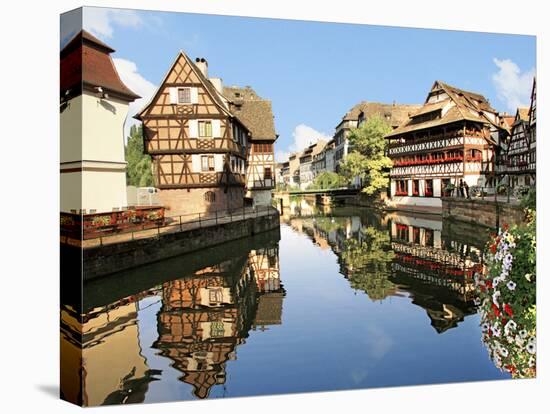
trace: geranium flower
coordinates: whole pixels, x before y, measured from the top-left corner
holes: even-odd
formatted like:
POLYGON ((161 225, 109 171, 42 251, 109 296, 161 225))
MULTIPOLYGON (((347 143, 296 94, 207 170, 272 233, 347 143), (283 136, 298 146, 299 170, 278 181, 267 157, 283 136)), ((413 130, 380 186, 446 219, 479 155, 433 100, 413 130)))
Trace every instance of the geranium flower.
POLYGON ((497 306, 493 303, 492 305, 492 309, 494 314, 496 317, 500 317, 500 311, 497 306))
POLYGON ((513 317, 513 311, 510 305, 509 304, 505 304, 504 307, 504 312, 505 312, 511 317, 513 317))

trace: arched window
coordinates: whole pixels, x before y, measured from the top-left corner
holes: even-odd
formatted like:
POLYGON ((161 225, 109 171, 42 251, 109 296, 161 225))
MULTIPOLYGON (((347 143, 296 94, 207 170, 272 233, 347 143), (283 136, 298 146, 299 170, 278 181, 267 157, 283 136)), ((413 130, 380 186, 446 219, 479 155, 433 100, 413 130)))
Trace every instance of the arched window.
POLYGON ((211 191, 209 191, 204 194, 204 200, 207 202, 211 203, 215 202, 215 193, 211 191))

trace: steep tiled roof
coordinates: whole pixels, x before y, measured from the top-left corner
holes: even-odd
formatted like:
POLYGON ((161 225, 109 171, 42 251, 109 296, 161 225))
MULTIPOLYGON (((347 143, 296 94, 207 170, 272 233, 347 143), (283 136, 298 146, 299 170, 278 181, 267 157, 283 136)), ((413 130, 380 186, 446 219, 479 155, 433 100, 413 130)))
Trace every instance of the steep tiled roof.
POLYGON ((231 102, 230 106, 231 112, 251 131, 251 140, 276 140, 277 136, 275 129, 271 101, 260 98, 250 86, 242 87, 231 86, 233 87, 224 87, 223 92, 224 96, 231 102))
POLYGON ((486 98, 479 94, 460 89, 440 81, 436 81, 433 86, 427 97, 424 105, 405 122, 399 127, 386 136, 389 137, 411 132, 449 124, 460 121, 465 120, 482 123, 490 123, 498 127, 503 127, 497 117, 497 112, 492 108, 486 98), (430 98, 442 94, 446 97, 441 100, 434 102, 429 102, 430 98), (423 118, 423 115, 427 115, 434 112, 434 117, 423 118))
POLYGON ((67 91, 72 97, 82 93, 82 88, 92 90, 96 87, 102 87, 105 91, 128 101, 133 101, 141 97, 127 87, 120 78, 110 55, 114 50, 86 31, 81 31, 64 47, 60 54, 60 92, 63 96, 67 91))
POLYGON ((362 101, 351 108, 342 119, 344 121, 352 120, 354 121, 358 120, 361 113, 363 113, 366 119, 375 115, 377 115, 385 119, 394 129, 407 120, 410 114, 417 111, 422 106, 417 104, 387 104, 383 103, 362 101))

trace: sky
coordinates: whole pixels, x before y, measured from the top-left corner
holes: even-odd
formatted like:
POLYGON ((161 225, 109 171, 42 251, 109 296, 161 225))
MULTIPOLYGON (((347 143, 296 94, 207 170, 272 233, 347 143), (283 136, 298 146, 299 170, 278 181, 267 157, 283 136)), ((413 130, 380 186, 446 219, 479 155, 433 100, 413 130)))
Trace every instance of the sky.
POLYGON ((61 47, 82 27, 116 50, 112 56, 122 81, 143 98, 130 105, 127 127, 136 122, 131 117, 143 107, 163 79, 179 51, 183 50, 190 58, 205 57, 209 63, 209 76, 222 78, 224 85, 252 86, 261 97, 272 101, 276 130, 279 135, 275 149, 278 161, 320 139, 330 139, 336 126, 351 107, 361 101, 392 103, 423 103, 434 80, 441 80, 454 86, 484 95, 496 110, 515 113, 517 106, 528 106, 536 62, 536 41, 534 36, 402 28, 396 27, 207 15, 196 14, 85 7, 82 12, 75 11, 64 14, 61 19, 61 47))

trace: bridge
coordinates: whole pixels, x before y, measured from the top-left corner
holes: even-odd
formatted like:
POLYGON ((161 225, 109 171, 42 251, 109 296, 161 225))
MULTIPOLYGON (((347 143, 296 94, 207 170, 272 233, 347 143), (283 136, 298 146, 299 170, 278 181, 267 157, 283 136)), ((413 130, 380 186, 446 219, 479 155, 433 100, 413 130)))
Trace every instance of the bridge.
POLYGON ((350 188, 338 188, 334 189, 299 190, 295 190, 279 192, 274 192, 273 197, 277 204, 284 208, 290 207, 290 197, 295 196, 314 197, 317 204, 324 205, 329 205, 338 201, 343 201, 350 198, 354 198, 360 191, 360 189, 350 188))

